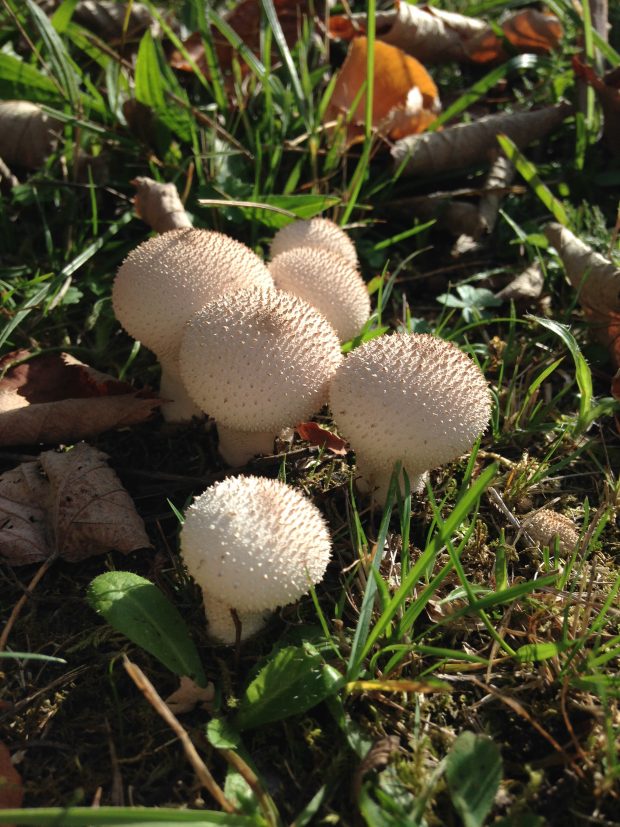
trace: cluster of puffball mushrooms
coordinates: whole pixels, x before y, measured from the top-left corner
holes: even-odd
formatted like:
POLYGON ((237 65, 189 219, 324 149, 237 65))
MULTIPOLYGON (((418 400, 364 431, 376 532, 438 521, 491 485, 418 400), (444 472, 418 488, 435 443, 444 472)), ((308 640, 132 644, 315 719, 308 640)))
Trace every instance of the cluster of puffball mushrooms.
MULTIPOLYGON (((168 421, 184 422, 205 412, 216 419, 221 457, 231 466, 241 466, 258 453, 271 453, 278 433, 313 416, 328 402, 336 424, 355 452, 359 488, 374 494, 376 504, 385 501, 394 463, 400 461, 410 478, 412 491, 421 491, 428 471, 467 452, 489 423, 491 396, 480 368, 453 344, 427 334, 394 334, 367 341, 342 358, 341 343, 356 337, 370 316, 370 302, 352 241, 338 226, 322 217, 290 224, 275 233, 268 266, 245 245, 221 233, 197 229, 174 230, 147 240, 130 253, 118 271, 112 293, 115 314, 127 332, 155 352, 161 364, 162 413, 168 421)), ((241 640, 259 630, 271 610, 296 600, 322 579, 328 563, 331 544, 327 527, 318 509, 302 494, 281 482, 241 475, 216 484, 200 495, 188 510, 181 534, 181 553, 189 572, 202 588, 211 636, 223 642, 233 644, 240 628, 241 640)))

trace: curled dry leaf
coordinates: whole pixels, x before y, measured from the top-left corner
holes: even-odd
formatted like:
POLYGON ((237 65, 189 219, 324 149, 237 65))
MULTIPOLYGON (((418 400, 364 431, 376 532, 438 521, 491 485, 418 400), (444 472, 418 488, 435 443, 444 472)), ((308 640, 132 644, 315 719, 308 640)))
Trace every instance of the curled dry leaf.
POLYGON ((181 201, 176 186, 172 183, 163 184, 147 177, 139 177, 130 182, 136 187, 135 206, 137 215, 156 232, 161 233, 175 229, 193 227, 181 201))
POLYGON ((295 429, 301 438, 313 445, 325 448, 335 454, 341 456, 346 455, 348 448, 348 443, 337 435, 313 422, 304 422, 297 425, 295 429))
POLYGON ((119 381, 82 363, 65 353, 37 356, 27 361, 30 352, 22 350, 12 352, 0 359, 0 372, 5 371, 0 383, 0 445, 73 442, 90 437, 112 428, 129 426, 148 419, 161 402, 151 391, 137 391, 127 383, 119 381))
POLYGON ((539 262, 534 262, 525 270, 501 290, 496 293, 496 297, 505 300, 529 300, 538 298, 541 294, 544 286, 544 277, 539 262))
MULTIPOLYGON (((373 109, 372 126, 380 132, 394 139, 421 132, 435 119, 440 106, 437 88, 431 77, 420 62, 396 47, 377 41, 375 45, 373 109)), ((328 121, 341 113, 348 114, 366 78, 368 42, 366 37, 358 37, 352 41, 345 61, 339 72, 326 116, 328 121)), ((361 130, 354 127, 364 122, 366 95, 364 91, 353 113, 353 127, 351 137, 361 130)))
POLYGON ((609 349, 615 367, 620 366, 620 268, 583 242, 568 229, 555 222, 545 226, 545 234, 560 256, 571 285, 579 292, 579 299, 587 317, 592 331, 596 338, 609 349))
POLYGON ((115 473, 106 463, 107 455, 81 442, 69 451, 63 453, 52 451, 42 453, 36 461, 24 463, 0 476, 0 556, 14 566, 40 562, 55 554, 73 563, 115 549, 124 553, 151 546, 143 526, 131 499, 115 473))
MULTIPOLYGON (((5 809, 16 809, 21 807, 23 799, 23 791, 22 780, 20 775, 12 764, 10 752, 4 743, 0 742, 0 808, 5 809)), ((6 825, 0 825, 0 827, 6 827, 6 825)))
POLYGON ((11 100, 0 102, 0 156, 9 165, 18 165, 33 169, 41 166, 56 145, 58 132, 61 128, 60 122, 50 117, 37 105, 27 101, 11 100))
POLYGON ((565 103, 529 112, 489 115, 471 123, 455 125, 438 132, 409 136, 397 141, 391 152, 397 166, 404 164, 404 173, 411 175, 430 175, 486 162, 497 153, 497 133, 504 133, 521 148, 551 131, 561 123, 572 111, 572 107, 565 103))
MULTIPOLYGON (((376 17, 377 36, 382 41, 398 47, 426 63, 440 63, 454 61, 487 62, 505 60, 507 56, 504 46, 504 39, 512 51, 530 53, 547 53, 556 47, 564 32, 559 21, 555 16, 540 12, 535 9, 526 9, 511 15, 501 24, 502 36, 498 36, 487 21, 427 6, 415 6, 405 2, 397 2, 394 10, 378 13, 376 17)), ((329 25, 330 35, 348 40, 366 31, 366 14, 348 16, 332 16, 329 25)))
POLYGON ((180 676, 180 687, 165 699, 165 703, 173 714, 177 715, 192 711, 196 705, 200 705, 200 708, 213 713, 214 707, 215 690, 214 685, 211 681, 206 687, 201 687, 190 678, 186 676, 180 676))
POLYGON ((594 88, 603 110, 604 117, 603 140, 611 152, 620 156, 620 67, 617 67, 600 79, 592 68, 582 63, 578 58, 573 57, 573 67, 576 75, 594 88))

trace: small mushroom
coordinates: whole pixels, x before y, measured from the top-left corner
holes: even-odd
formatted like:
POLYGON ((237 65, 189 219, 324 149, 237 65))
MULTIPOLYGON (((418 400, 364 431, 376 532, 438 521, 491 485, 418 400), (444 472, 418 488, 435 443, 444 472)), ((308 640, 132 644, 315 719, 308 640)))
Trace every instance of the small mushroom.
POLYGON ((127 332, 155 353, 162 365, 161 395, 171 400, 161 408, 168 421, 184 421, 200 413, 187 394, 180 380, 177 359, 185 323, 203 306, 219 296, 254 285, 272 287, 273 281, 264 263, 245 245, 219 232, 196 229, 178 229, 150 238, 132 251, 120 267, 113 284, 112 301, 116 316, 127 332))
POLYGON ((299 220, 285 226, 276 233, 272 241, 270 252, 272 258, 295 247, 318 247, 340 255, 354 266, 358 266, 358 259, 354 244, 345 231, 329 219, 315 217, 308 220, 299 220))
POLYGON ((246 638, 260 629, 271 612, 278 607, 295 601, 323 578, 330 557, 331 541, 326 523, 316 506, 297 490, 279 481, 251 476, 228 477, 209 488, 189 507, 181 533, 181 554, 188 571, 202 590, 210 634, 223 643, 232 644, 236 639, 236 629, 231 610, 235 611, 241 624, 241 640, 246 638))
POLYGON ((340 255, 319 247, 295 247, 276 256, 268 266, 277 288, 297 296, 321 312, 334 328, 341 341, 345 342, 356 336, 370 316, 370 300, 365 282, 354 265, 340 255))
POLYGON ((575 524, 568 516, 543 508, 525 516, 522 520, 522 527, 535 542, 553 549, 556 537, 559 541, 559 552, 564 555, 572 553, 576 547, 579 540, 579 533, 575 524))
POLYGON ((476 364, 453 344, 431 335, 402 333, 376 338, 360 346, 345 359, 333 378, 330 393, 330 403, 335 422, 356 453, 357 470, 361 477, 360 486, 363 490, 375 490, 376 503, 382 503, 386 497, 394 463, 400 460, 410 479, 412 491, 420 491, 424 484, 425 472, 456 458, 471 447, 476 439, 487 427, 491 410, 491 399, 485 378, 476 364))
POLYGON ((325 318, 316 310, 294 296, 275 289, 253 288, 224 296, 207 305, 191 319, 186 328, 179 355, 181 375, 186 388, 197 405, 217 420, 221 455, 231 465, 243 465, 256 453, 271 453, 275 438, 284 426, 292 426, 312 415, 326 403, 329 382, 342 359, 338 337, 325 318))

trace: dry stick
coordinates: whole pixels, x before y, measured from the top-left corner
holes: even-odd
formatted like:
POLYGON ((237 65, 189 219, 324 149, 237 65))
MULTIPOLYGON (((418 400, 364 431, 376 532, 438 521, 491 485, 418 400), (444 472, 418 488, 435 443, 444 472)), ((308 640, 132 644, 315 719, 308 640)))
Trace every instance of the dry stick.
POLYGON ((277 812, 273 801, 270 795, 265 791, 256 775, 247 763, 236 753, 232 750, 224 748, 219 748, 218 750, 231 767, 239 773, 255 795, 268 823, 275 826, 278 823, 277 812))
POLYGON ((7 622, 0 636, 0 652, 5 649, 10 633, 22 610, 25 604, 42 578, 51 566, 56 558, 55 554, 45 560, 38 569, 22 596, 15 605, 7 622))
POLYGON ((139 667, 124 656, 123 663, 126 671, 147 700, 175 733, 181 742, 187 758, 191 764, 202 786, 207 789, 223 810, 229 813, 235 813, 236 809, 227 798, 200 757, 195 747, 186 731, 159 695, 151 683, 139 667))

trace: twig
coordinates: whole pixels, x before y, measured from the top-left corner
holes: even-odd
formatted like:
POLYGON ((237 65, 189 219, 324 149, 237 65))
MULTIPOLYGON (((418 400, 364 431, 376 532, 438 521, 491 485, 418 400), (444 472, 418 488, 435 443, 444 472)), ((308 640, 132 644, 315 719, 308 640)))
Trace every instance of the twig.
POLYGON ((279 820, 275 806, 271 797, 262 786, 259 779, 248 764, 237 753, 230 749, 222 748, 217 748, 222 756, 230 765, 235 770, 239 773, 256 796, 259 805, 269 825, 277 825, 279 820))
POLYGON ((48 570, 56 558, 56 555, 52 555, 42 563, 29 584, 24 593, 15 605, 8 619, 0 636, 0 652, 5 649, 11 631, 20 614, 23 607, 40 581, 48 570))
POLYGON ((235 813, 236 809, 227 798, 200 757, 195 747, 186 731, 159 695, 154 687, 139 667, 124 656, 123 663, 126 671, 147 700, 175 733, 181 742, 187 758, 191 764, 201 784, 215 799, 225 812, 235 813))

